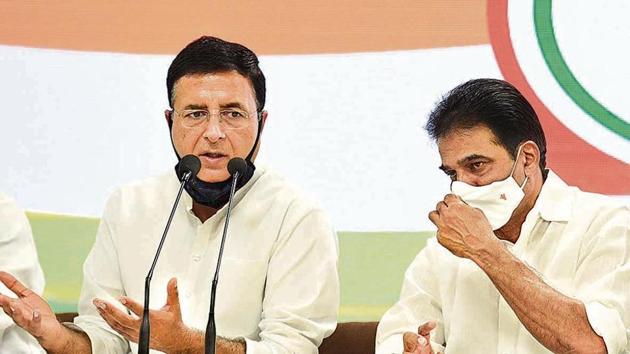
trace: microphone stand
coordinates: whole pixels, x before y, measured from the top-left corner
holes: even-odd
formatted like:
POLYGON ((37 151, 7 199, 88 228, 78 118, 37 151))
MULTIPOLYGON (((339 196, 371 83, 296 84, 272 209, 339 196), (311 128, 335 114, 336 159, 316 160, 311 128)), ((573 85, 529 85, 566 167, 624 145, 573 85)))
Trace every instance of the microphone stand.
POLYGON ((189 171, 183 176, 179 190, 161 239, 151 267, 145 279, 145 290, 143 315, 140 330, 138 345, 138 354, 149 354, 150 331, 149 310, 150 284, 156 264, 165 240, 166 235, 168 231, 185 185, 192 176, 192 172, 189 171))
POLYGON ((238 178, 240 173, 236 171, 233 176, 233 177, 226 215, 226 219, 222 236, 214 277, 212 283, 210 304, 208 321, 205 334, 205 354, 215 354, 216 348, 216 327, 214 315, 216 293, 219 276, 219 272, 229 221, 232 206, 232 202, 235 192, 238 178))

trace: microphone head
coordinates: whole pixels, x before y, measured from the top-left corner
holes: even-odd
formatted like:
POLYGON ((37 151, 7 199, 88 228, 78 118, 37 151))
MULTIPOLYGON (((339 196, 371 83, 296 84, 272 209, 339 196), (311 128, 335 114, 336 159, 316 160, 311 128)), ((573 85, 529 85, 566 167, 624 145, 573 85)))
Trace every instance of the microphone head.
POLYGON ((184 156, 181 160, 179 164, 179 169, 181 174, 183 175, 191 171, 192 176, 196 176, 199 171, 201 167, 201 163, 198 157, 192 154, 184 156))
POLYGON ((243 176, 247 168, 247 164, 245 160, 239 157, 235 157, 230 160, 227 165, 228 171, 232 177, 237 171, 241 177, 242 176, 243 176))

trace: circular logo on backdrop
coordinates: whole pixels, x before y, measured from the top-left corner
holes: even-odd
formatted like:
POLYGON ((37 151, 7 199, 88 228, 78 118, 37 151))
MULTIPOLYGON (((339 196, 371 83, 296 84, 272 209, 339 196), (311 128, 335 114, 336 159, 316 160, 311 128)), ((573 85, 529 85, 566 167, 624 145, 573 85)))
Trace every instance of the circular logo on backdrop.
POLYGON ((630 178, 630 107, 624 86, 630 79, 630 52, 624 43, 630 43, 630 23, 623 15, 630 12, 630 3, 621 0, 602 2, 581 1, 555 2, 548 0, 488 1, 488 26, 492 45, 500 68, 505 78, 519 88, 536 109, 547 136, 549 166, 568 182, 587 190, 611 194, 630 194, 630 187, 627 182, 630 178))

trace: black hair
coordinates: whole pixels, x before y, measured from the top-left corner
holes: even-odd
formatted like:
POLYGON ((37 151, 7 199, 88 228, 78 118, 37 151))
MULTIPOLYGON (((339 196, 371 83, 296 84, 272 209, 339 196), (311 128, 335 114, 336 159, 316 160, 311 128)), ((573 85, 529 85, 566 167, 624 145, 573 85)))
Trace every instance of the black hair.
POLYGON ((432 139, 437 140, 455 130, 460 129, 469 129, 481 125, 488 127, 496 137, 499 144, 503 146, 513 158, 516 158, 518 146, 522 143, 530 140, 536 143, 540 151, 540 168, 544 171, 546 163, 546 142, 543 130, 535 111, 531 105, 516 88, 506 81, 494 79, 476 79, 465 82, 454 88, 439 101, 429 116, 426 129, 432 139))
POLYGON ((203 36, 189 44, 177 55, 169 67, 166 81, 169 104, 173 109, 173 88, 177 80, 186 75, 207 74, 235 71, 250 80, 256 96, 257 111, 261 112, 265 106, 266 88, 265 77, 259 66, 259 61, 256 55, 249 49, 242 45, 225 41, 211 36, 203 36))

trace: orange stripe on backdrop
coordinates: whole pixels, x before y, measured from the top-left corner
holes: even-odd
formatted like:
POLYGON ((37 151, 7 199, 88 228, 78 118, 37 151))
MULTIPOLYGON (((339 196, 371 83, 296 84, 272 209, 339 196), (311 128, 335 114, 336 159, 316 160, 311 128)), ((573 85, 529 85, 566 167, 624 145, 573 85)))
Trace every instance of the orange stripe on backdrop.
POLYGON ((166 1, 162 0, 106 1, 67 0, 61 1, 0 1, 0 44, 91 51, 106 51, 136 53, 169 54, 176 53, 187 43, 203 34, 210 34, 247 45, 259 54, 288 54, 333 53, 396 50, 473 45, 489 43, 486 22, 486 0, 388 0, 322 0, 318 1, 254 0, 216 0, 166 1))

